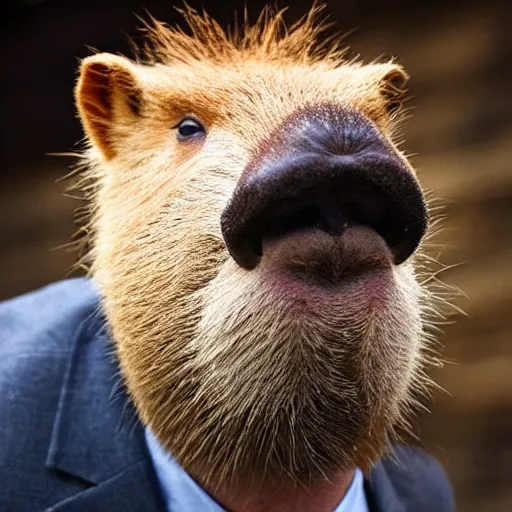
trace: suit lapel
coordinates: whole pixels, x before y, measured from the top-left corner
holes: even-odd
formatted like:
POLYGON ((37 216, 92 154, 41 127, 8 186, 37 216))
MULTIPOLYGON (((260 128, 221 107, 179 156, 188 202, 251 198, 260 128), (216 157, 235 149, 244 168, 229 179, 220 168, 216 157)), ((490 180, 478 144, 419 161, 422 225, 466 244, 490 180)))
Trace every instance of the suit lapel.
POLYGON ((64 474, 85 481, 89 486, 86 490, 62 501, 47 510, 63 512, 90 512, 97 511, 124 512, 128 510, 142 510, 149 512, 165 511, 164 505, 144 437, 143 427, 123 388, 113 350, 101 316, 97 314, 84 322, 76 334, 59 402, 46 464, 61 481, 64 474))
POLYGON ((45 512, 116 512, 137 511, 152 512, 165 512, 165 505, 161 496, 150 460, 144 459, 114 476, 74 496, 63 501, 49 509, 45 512))

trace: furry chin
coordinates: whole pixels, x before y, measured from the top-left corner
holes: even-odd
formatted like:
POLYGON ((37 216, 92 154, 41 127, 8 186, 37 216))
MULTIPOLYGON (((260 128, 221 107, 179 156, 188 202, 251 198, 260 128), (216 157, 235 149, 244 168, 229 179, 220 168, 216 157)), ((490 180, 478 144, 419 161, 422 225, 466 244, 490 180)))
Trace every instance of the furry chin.
MULTIPOLYGON (((189 358, 167 363, 167 372, 151 370, 153 400, 139 400, 150 426, 162 443, 193 476, 206 485, 236 485, 237 479, 249 479, 256 484, 285 479, 305 484, 317 479, 325 479, 341 469, 370 466, 383 454, 389 434, 399 416, 409 383, 411 362, 416 356, 413 349, 403 351, 417 335, 415 324, 400 307, 400 303, 380 317, 354 315, 340 304, 334 313, 299 320, 258 286, 252 289, 239 281, 236 294, 227 295, 214 291, 216 297, 223 296, 222 315, 217 301, 207 301, 209 290, 203 291, 201 298, 205 306, 195 334, 187 343, 189 358)), ((141 386, 134 393, 147 391, 141 386)))
MULTIPOLYGON (((246 478, 257 483, 287 479, 304 484, 356 466, 367 467, 377 459, 383 450, 390 417, 395 417, 395 397, 384 392, 376 394, 377 374, 370 379, 366 378, 363 361, 358 361, 357 352, 338 339, 319 339, 312 333, 308 335, 297 333, 295 340, 282 337, 270 338, 235 339, 229 349, 213 355, 198 354, 192 373, 199 384, 193 391, 195 408, 170 402, 164 405, 167 414, 155 414, 157 431, 165 445, 187 469, 201 481, 208 481, 224 474, 227 485, 234 485, 235 478, 246 478), (170 417, 171 411, 174 415, 187 417, 186 434, 182 431, 184 425, 160 423, 156 417, 170 417), (362 386, 360 382, 368 382, 369 387, 362 386)), ((378 378, 385 387, 390 384, 382 373, 378 378)))
POLYGON ((123 375, 143 422, 149 426, 162 444, 192 476, 208 487, 219 485, 235 486, 237 481, 250 480, 256 485, 266 481, 290 480, 299 484, 327 478, 341 469, 368 468, 381 456, 395 425, 403 416, 409 400, 409 390, 419 358, 421 323, 418 309, 411 301, 419 289, 412 270, 403 269, 393 278, 392 307, 371 310, 348 308, 343 295, 316 309, 314 315, 299 315, 286 297, 276 300, 261 268, 250 272, 242 271, 228 258, 213 276, 206 276, 201 287, 191 280, 194 272, 163 276, 159 286, 146 287, 155 293, 136 296, 126 285, 141 289, 135 274, 110 276, 119 288, 118 296, 131 298, 121 302, 105 289, 106 303, 123 375), (188 286, 197 291, 184 293, 188 286))

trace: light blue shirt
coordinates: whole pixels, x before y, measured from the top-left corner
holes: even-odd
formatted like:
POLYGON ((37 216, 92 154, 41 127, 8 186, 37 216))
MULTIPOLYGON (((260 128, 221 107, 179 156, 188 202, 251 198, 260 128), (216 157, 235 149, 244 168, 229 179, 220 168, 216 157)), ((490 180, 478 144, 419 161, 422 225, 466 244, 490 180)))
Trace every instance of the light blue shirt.
MULTIPOLYGON (((165 451, 151 431, 146 428, 145 435, 148 447, 161 488, 168 512, 226 512, 223 508, 217 503, 184 471, 174 458, 165 451)), ((363 475, 360 469, 356 469, 353 479, 344 497, 333 512, 369 512, 368 506, 364 492, 363 475)))

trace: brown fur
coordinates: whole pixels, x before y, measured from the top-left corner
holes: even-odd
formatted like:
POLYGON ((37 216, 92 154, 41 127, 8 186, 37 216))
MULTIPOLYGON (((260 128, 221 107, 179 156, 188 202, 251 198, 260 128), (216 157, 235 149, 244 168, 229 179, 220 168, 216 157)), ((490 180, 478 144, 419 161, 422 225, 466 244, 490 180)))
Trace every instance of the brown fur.
POLYGON ((398 425, 405 423, 416 392, 428 388, 423 369, 427 361, 429 320, 436 314, 432 295, 417 276, 423 265, 417 256, 394 268, 395 285, 389 291, 394 308, 377 313, 370 299, 358 296, 349 308, 334 294, 318 308, 305 317, 268 287, 263 269, 243 270, 229 257, 220 232, 219 218, 246 164, 283 119, 302 107, 329 101, 347 105, 369 117, 390 141, 400 116, 389 108, 399 99, 406 74, 395 62, 365 64, 343 61, 344 51, 336 41, 317 42, 326 24, 317 22, 319 7, 315 7, 299 24, 285 30, 281 12, 266 11, 256 25, 227 34, 212 20, 189 9, 184 12, 193 35, 157 23, 146 27, 150 37, 136 63, 114 55, 98 54, 84 60, 76 91, 77 105, 90 145, 84 156, 85 171, 80 185, 89 195, 92 219, 88 229, 93 274, 100 290, 126 385, 143 420, 187 470, 207 485, 236 485, 237 479, 250 478, 255 484, 284 478, 300 483, 331 476, 341 469, 370 466, 380 457, 398 425), (208 131, 205 142, 179 143, 172 128, 187 113, 201 118, 208 131))

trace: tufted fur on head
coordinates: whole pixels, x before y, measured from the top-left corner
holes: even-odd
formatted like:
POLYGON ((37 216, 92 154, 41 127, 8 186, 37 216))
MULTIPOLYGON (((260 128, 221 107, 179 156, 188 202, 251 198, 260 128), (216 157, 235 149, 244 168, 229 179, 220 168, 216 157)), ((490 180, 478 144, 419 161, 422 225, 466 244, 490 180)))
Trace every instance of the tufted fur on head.
POLYGON ((88 140, 78 187, 86 191, 89 203, 87 233, 91 271, 103 297, 103 304, 125 382, 142 420, 186 469, 205 485, 234 486, 243 479, 254 484, 285 479, 301 484, 333 476, 338 470, 371 466, 382 454, 400 425, 405 426, 416 396, 430 387, 423 368, 430 359, 430 326, 434 317, 444 314, 433 303, 440 290, 429 291, 428 282, 437 286, 434 272, 423 275, 426 260, 416 255, 393 269, 394 284, 386 293, 392 307, 382 308, 377 299, 358 295, 348 305, 333 292, 324 297, 311 294, 309 304, 300 306, 274 291, 261 267, 247 272, 236 265, 225 247, 220 228, 220 214, 228 202, 242 172, 276 129, 299 108, 329 102, 348 106, 370 119, 390 144, 400 116, 395 106, 400 101, 407 75, 395 62, 367 64, 344 60, 344 49, 333 39, 320 40, 327 24, 317 19, 321 8, 316 5, 304 19, 287 29, 281 11, 265 10, 257 23, 226 32, 210 17, 186 7, 184 13, 190 33, 153 21, 145 27, 149 38, 135 61, 109 54, 97 54, 83 60, 76 90, 77 106, 88 140), (174 127, 187 114, 200 119, 208 131, 204 141, 179 142, 174 127))

